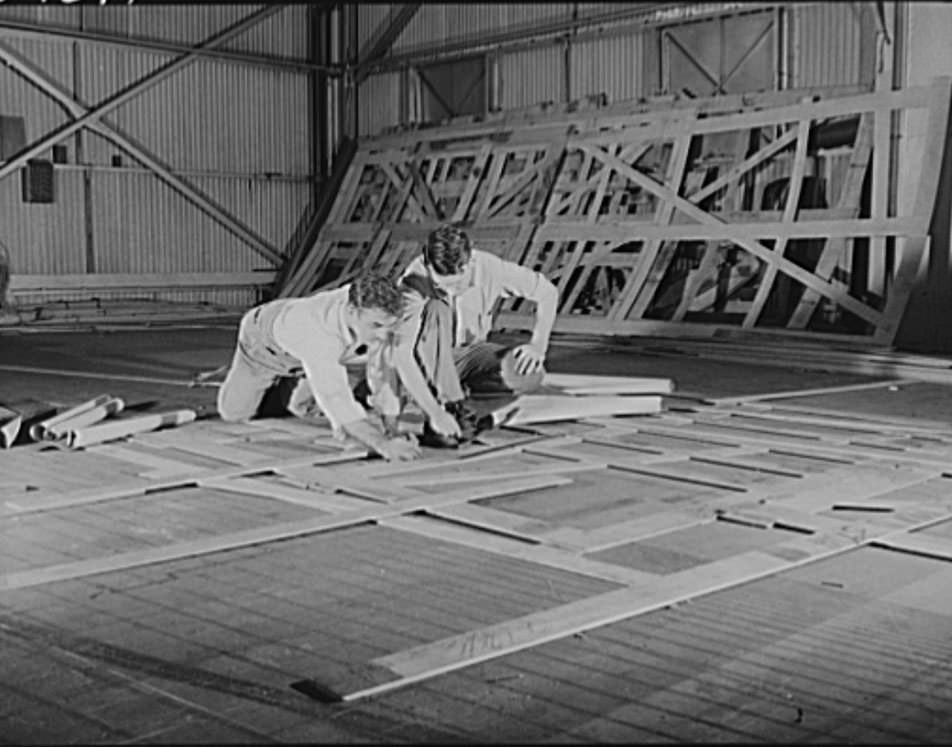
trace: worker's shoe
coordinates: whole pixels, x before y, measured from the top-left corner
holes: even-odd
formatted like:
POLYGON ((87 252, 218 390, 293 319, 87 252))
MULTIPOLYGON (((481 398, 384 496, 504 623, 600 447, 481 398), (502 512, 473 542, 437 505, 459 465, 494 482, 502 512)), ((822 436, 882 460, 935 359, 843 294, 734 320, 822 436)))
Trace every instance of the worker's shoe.
POLYGON ((460 444, 473 440, 477 432, 477 414, 467 406, 463 400, 445 403, 445 410, 456 419, 461 432, 459 437, 443 435, 433 430, 428 421, 424 424, 422 433, 418 440, 421 445, 436 448, 457 448, 460 444))
POLYGON ((459 440, 463 442, 472 440, 477 434, 477 413, 467 406, 463 400, 446 403, 445 407, 448 413, 452 415, 457 421, 460 428, 461 434, 459 440))
POLYGON ((460 444, 460 439, 454 436, 449 436, 436 432, 430 425, 429 421, 424 423, 422 432, 418 439, 418 443, 422 446, 433 448, 457 448, 460 444))

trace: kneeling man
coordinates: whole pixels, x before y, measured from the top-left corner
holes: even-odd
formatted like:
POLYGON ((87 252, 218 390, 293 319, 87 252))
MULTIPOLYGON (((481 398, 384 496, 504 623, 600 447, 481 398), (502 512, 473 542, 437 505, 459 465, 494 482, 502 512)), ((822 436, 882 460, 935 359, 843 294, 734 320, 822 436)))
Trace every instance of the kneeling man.
MULTIPOLYGON (((541 273, 474 248, 464 229, 446 224, 430 233, 419 256, 412 261, 402 275, 401 286, 407 295, 407 321, 400 334, 402 352, 394 358, 405 384, 422 374, 430 386, 415 397, 426 414, 443 409, 459 421, 462 438, 471 438, 475 431, 474 415, 464 403, 468 394, 521 394, 538 388, 544 375, 544 364, 558 305, 558 289, 541 273), (530 342, 510 348, 486 341, 492 328, 494 307, 500 299, 517 297, 535 302, 535 323, 530 342)), ((436 419, 429 419, 420 443, 437 446, 455 446, 459 437, 446 435, 449 429, 436 426, 436 419)))
POLYGON ((240 421, 254 418, 268 391, 288 377, 300 379, 292 397, 301 400, 310 395, 330 422, 336 434, 345 433, 388 460, 409 460, 420 456, 419 446, 411 439, 396 433, 396 420, 401 409, 392 357, 394 333, 404 313, 405 297, 391 279, 369 273, 337 289, 317 293, 308 297, 276 299, 248 311, 241 320, 233 361, 218 394, 217 407, 223 421, 240 421), (369 390, 368 405, 380 415, 380 424, 372 421, 353 393, 348 368, 363 368, 369 390))

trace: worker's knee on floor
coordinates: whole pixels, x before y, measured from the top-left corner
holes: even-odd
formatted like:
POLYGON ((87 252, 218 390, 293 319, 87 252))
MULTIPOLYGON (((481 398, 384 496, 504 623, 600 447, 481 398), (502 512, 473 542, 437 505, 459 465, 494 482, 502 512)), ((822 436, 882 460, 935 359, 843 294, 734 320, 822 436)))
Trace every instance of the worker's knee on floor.
POLYGON ((231 397, 221 389, 217 401, 217 411, 221 419, 226 422, 240 422, 249 420, 253 418, 257 410, 257 403, 247 402, 240 398, 231 397))
POLYGON ((514 355, 514 350, 510 349, 505 353, 500 362, 500 375, 503 383, 512 391, 517 394, 526 394, 537 390, 541 387, 545 372, 542 368, 534 372, 526 374, 520 374, 517 370, 517 362, 514 355))

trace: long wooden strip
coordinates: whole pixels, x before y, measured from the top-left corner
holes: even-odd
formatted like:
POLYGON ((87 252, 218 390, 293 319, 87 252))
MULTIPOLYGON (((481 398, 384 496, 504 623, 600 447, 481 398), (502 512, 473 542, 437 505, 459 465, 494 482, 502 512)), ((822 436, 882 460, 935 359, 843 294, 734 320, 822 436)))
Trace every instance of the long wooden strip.
MULTIPOLYGON (((673 203, 675 207, 706 226, 732 229, 728 238, 758 258, 768 262, 772 259, 783 272, 808 287, 813 287, 861 318, 878 326, 884 315, 849 295, 848 291, 821 279, 791 260, 780 257, 773 257, 771 250, 745 233, 746 226, 726 224, 722 219, 697 207, 668 188, 607 154, 601 153, 600 158, 643 188, 651 192, 661 199, 673 203)), ((780 229, 768 235, 789 238, 794 224, 780 222, 780 229)), ((910 233, 920 232, 922 227, 913 220, 910 233)))
POLYGON ((191 474, 171 476, 161 479, 139 480, 134 483, 105 489, 100 488, 86 489, 69 493, 38 496, 28 496, 21 502, 6 500, 0 510, 0 516, 14 516, 127 498, 146 493, 199 484, 205 480, 250 475, 300 466, 331 464, 356 460, 367 457, 367 450, 353 450, 334 454, 305 456, 290 460, 276 460, 256 465, 237 465, 219 469, 203 470, 191 474))
POLYGON ((239 493, 270 498, 327 512, 333 513, 352 510, 367 506, 367 502, 358 498, 350 498, 331 493, 274 482, 267 482, 262 479, 244 476, 201 479, 201 486, 239 493))
POLYGON ((861 468, 853 466, 831 470, 784 485, 754 487, 742 496, 732 495, 714 499, 706 499, 697 505, 672 511, 643 516, 634 516, 628 521, 618 521, 601 528, 586 530, 564 527, 539 535, 539 539, 581 552, 590 553, 641 540, 715 520, 719 512, 728 511, 735 507, 761 504, 803 511, 816 511, 828 509, 838 502, 864 500, 897 490, 917 485, 934 476, 935 472, 905 468, 900 470, 877 465, 861 468))
POLYGON ((949 461, 905 449, 894 449, 870 448, 848 440, 838 443, 823 441, 816 437, 806 437, 786 436, 776 430, 734 427, 726 428, 715 423, 698 421, 687 434, 684 427, 666 426, 655 422, 637 428, 638 432, 649 435, 653 433, 669 436, 685 437, 690 434, 720 438, 729 438, 745 445, 760 445, 764 447, 790 451, 817 458, 857 460, 881 460, 887 457, 890 461, 915 463, 931 466, 946 466, 949 461))
POLYGON ((389 505, 377 505, 307 520, 298 520, 201 539, 117 554, 112 556, 56 565, 0 575, 0 591, 30 587, 65 580, 86 577, 104 573, 276 541, 377 521, 427 509, 451 504, 564 485, 572 481, 558 476, 539 476, 508 482, 504 485, 495 484, 450 491, 441 496, 424 496, 389 505))
MULTIPOLYGON (((628 278, 624 287, 607 315, 612 320, 623 319, 629 316, 640 318, 654 297, 655 292, 674 256, 675 245, 663 243, 661 239, 656 238, 648 240, 643 244, 638 263, 628 278)), ((690 151, 691 135, 683 135, 675 141, 665 182, 675 194, 680 193, 684 179, 684 175, 690 151)), ((661 228, 670 225, 675 215, 673 204, 664 201, 655 212, 654 223, 661 228)))
POLYGON ((535 545, 504 537, 423 517, 403 516, 382 521, 382 525, 432 538, 534 563, 561 570, 628 585, 645 582, 654 579, 655 575, 611 564, 592 560, 555 548, 535 545))
MULTIPOLYGON (((846 238, 870 236, 921 236, 922 222, 909 216, 876 219, 868 218, 849 220, 800 220, 788 223, 781 221, 729 222, 716 212, 703 211, 688 200, 678 197, 675 207, 686 212, 697 222, 688 223, 672 222, 661 225, 639 220, 604 220, 590 225, 577 220, 549 220, 538 228, 537 238, 542 241, 575 241, 579 240, 623 242, 641 240, 698 241, 733 241, 739 244, 780 235, 789 239, 820 238, 846 238)), ((674 192, 665 195, 661 199, 674 200, 674 192)), ((770 249, 763 247, 759 254, 766 254, 770 249)), ((660 190, 661 185, 645 177, 660 190)))
MULTIPOLYGON (((626 619, 677 603, 763 578, 884 539, 888 539, 915 529, 914 525, 893 532, 877 533, 872 526, 869 538, 858 542, 844 536, 819 534, 792 540, 768 551, 753 551, 665 576, 657 580, 602 594, 374 659, 364 668, 340 672, 340 680, 332 683, 319 680, 326 691, 337 693, 342 701, 352 701, 385 692, 445 673, 626 619)), ((936 512, 928 523, 942 518, 943 514, 936 512)))
POLYGON ((952 85, 952 78, 945 76, 935 78, 930 88, 930 102, 925 134, 922 144, 922 158, 917 183, 917 191, 912 208, 913 214, 920 222, 919 230, 915 231, 899 252, 899 261, 883 312, 883 323, 878 326, 874 339, 881 344, 891 344, 898 330, 900 321, 919 272, 921 261, 929 246, 931 237, 927 235, 928 227, 935 211, 944 151, 946 145, 952 85))
POLYGON ((784 400, 790 398, 820 395, 885 388, 906 384, 908 380, 900 379, 886 379, 881 381, 847 385, 806 389, 798 389, 739 396, 710 398, 705 400, 717 406, 725 406, 750 403, 776 399, 784 400))
MULTIPOLYGON (((788 181, 788 192, 782 220, 787 223, 792 223, 796 218, 799 208, 807 157, 807 149, 811 126, 812 118, 808 115, 798 123, 793 169, 788 181)), ((770 261, 765 268, 753 300, 742 322, 743 329, 753 327, 757 322, 767 301, 778 271, 777 263, 770 261)), ((787 237, 778 237, 772 251, 778 257, 783 257, 789 240, 787 237)))
POLYGON ((887 549, 939 558, 952 561, 952 541, 947 537, 918 531, 901 534, 888 538, 876 540, 872 543, 878 547, 883 547, 887 549))
MULTIPOLYGON (((855 219, 860 214, 862 188, 869 165, 872 149, 872 115, 864 114, 861 118, 845 180, 838 203, 838 207, 851 210, 850 218, 855 219)), ((814 274, 825 279, 829 279, 847 248, 847 241, 843 239, 834 239, 827 241, 813 270, 814 274)), ((796 308, 789 318, 787 326, 792 329, 803 329, 808 324, 821 297, 813 289, 805 288, 796 308)))

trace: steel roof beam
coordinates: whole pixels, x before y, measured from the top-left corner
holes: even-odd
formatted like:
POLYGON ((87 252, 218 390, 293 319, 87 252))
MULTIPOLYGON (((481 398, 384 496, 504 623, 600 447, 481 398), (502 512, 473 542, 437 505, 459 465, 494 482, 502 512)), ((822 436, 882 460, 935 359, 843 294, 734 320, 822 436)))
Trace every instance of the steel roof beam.
POLYGON ((386 54, 417 12, 422 3, 403 3, 389 21, 384 21, 359 52, 355 80, 357 84, 363 81, 367 76, 373 63, 381 58, 386 54))

